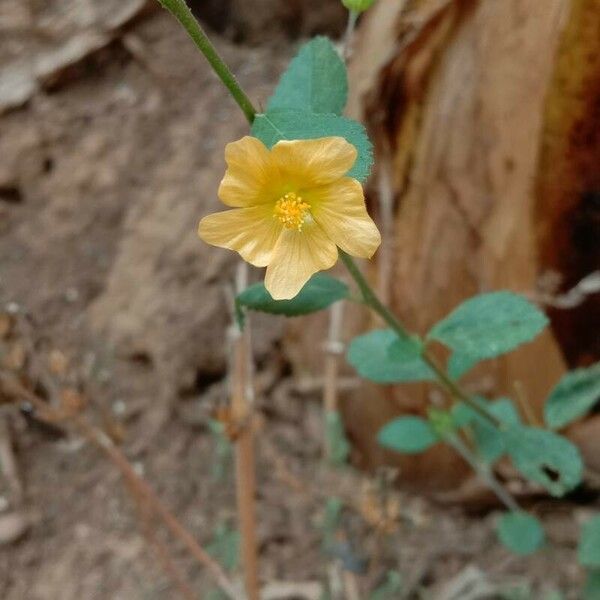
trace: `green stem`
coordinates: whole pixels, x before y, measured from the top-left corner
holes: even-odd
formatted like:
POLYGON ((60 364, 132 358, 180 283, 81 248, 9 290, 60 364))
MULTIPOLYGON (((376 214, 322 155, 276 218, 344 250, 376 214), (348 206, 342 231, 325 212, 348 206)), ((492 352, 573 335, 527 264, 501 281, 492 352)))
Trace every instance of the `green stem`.
POLYGON ((445 439, 450 446, 467 462, 484 483, 489 487, 508 510, 518 512, 521 510, 518 504, 495 477, 486 464, 482 464, 461 439, 456 436, 446 436, 445 439))
POLYGON ((237 81, 235 77, 223 60, 192 13, 184 0, 157 0, 163 7, 172 13, 185 29, 198 48, 202 52, 217 75, 226 87, 243 112, 251 125, 257 112, 252 103, 237 81))
MULTIPOLYGON (((350 274, 358 286, 366 304, 384 320, 395 332, 398 336, 404 339, 410 339, 410 334, 398 318, 382 303, 373 290, 352 258, 340 249, 339 254, 350 274)), ((496 417, 471 398, 448 376, 429 351, 423 349, 422 357, 435 374, 439 382, 452 397, 463 402, 496 427, 501 428, 502 424, 496 417)))

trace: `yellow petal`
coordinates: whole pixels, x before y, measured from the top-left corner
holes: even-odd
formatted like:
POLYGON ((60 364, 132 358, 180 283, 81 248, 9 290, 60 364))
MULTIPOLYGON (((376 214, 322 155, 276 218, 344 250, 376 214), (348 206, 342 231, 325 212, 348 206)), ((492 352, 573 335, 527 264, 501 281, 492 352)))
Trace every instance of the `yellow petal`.
POLYGON ((283 180, 301 188, 305 188, 323 185, 334 181, 345 175, 353 165, 357 156, 357 149, 342 137, 326 137, 317 139, 305 140, 280 141, 272 148, 271 153, 273 161, 280 169, 283 180))
POLYGON ((278 238, 282 230, 282 226, 278 219, 273 218, 272 205, 262 205, 253 207, 228 210, 206 216, 200 221, 198 232, 201 239, 212 245, 237 251, 245 260, 255 266, 263 267, 269 264, 278 238))
POLYGON ((261 141, 254 137, 246 136, 239 140, 226 145, 225 157, 228 167, 218 191, 218 196, 226 205, 234 207, 247 207, 267 202, 272 200, 269 190, 278 178, 277 169, 273 164, 270 153, 261 141))
POLYGON ((367 213, 362 186, 357 180, 346 177, 330 184, 311 190, 307 198, 311 205, 311 212, 315 220, 332 240, 343 250, 349 254, 359 257, 370 258, 381 244, 381 237, 376 225, 367 213))
POLYGON ((277 300, 290 299, 297 295, 300 290, 312 275, 318 271, 331 268, 336 262, 338 254, 336 246, 316 223, 306 221, 301 231, 290 229, 284 229, 278 241, 266 273, 265 286, 273 298, 277 300))

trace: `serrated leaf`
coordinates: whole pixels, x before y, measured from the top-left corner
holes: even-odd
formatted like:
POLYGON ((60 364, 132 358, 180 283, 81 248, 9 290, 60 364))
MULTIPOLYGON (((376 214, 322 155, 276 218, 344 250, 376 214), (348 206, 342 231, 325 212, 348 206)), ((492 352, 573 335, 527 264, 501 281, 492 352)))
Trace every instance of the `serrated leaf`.
POLYGON ((273 110, 265 114, 257 114, 252 126, 252 135, 258 138, 269 148, 281 140, 312 139, 333 136, 343 137, 349 142, 354 145, 358 153, 357 160, 347 175, 363 182, 368 176, 373 162, 372 146, 365 129, 361 124, 353 120, 333 114, 315 114, 307 111, 289 110, 273 110))
POLYGON ((395 383, 434 380, 435 376, 428 365, 423 360, 421 354, 421 344, 410 338, 401 339, 392 330, 386 329, 384 330, 375 330, 363 335, 354 338, 350 344, 347 355, 347 359, 362 377, 380 383, 395 383), (403 345, 402 350, 397 344, 403 345), (394 352, 390 352, 393 346, 394 352))
MULTIPOLYGON (((478 453, 482 459, 489 464, 493 463, 506 453, 506 444, 504 434, 466 404, 459 403, 452 409, 455 425, 459 427, 470 426, 478 453)), ((474 397, 473 400, 479 403, 494 416, 507 426, 519 425, 521 421, 519 414, 512 401, 506 398, 499 399, 488 403, 484 398, 474 397)))
POLYGON ((512 427, 504 432, 506 451, 510 456, 516 468, 527 478, 544 486, 551 495, 559 497, 565 494, 580 484, 583 472, 583 463, 577 447, 565 438, 551 431, 539 428, 521 425, 512 427))
POLYGON ((600 516, 595 516, 584 524, 581 535, 578 547, 578 560, 581 565, 590 568, 600 568, 600 516))
POLYGON ((473 366, 477 362, 504 354, 533 339, 546 327, 548 320, 542 312, 523 297, 507 291, 501 291, 473 297, 462 304, 441 321, 436 324, 428 334, 428 339, 438 340, 456 352, 461 357, 453 359, 462 363, 461 368, 473 366))
POLYGON ((556 428, 561 428, 585 415, 600 399, 600 362, 589 367, 575 370, 564 375, 547 399, 544 410, 545 420, 549 427, 556 428))
POLYGON ((439 441, 439 439, 430 423, 426 420, 420 417, 414 416, 398 417, 385 425, 378 433, 378 441, 382 446, 402 453, 413 454, 423 452, 439 441))
POLYGON ((317 37, 303 45, 282 76, 267 106, 267 112, 283 109, 291 109, 319 113, 341 114, 346 103, 348 87, 346 68, 335 48, 329 39, 325 37, 317 37))
POLYGON ((583 592, 583 600, 600 600, 600 570, 593 570, 588 573, 586 580, 585 586, 583 592))
POLYGON ((347 298, 349 294, 348 286, 342 282, 324 273, 316 273, 311 278, 294 298, 290 300, 274 300, 266 289, 263 283, 258 283, 248 287, 236 297, 236 304, 252 310, 273 314, 289 316, 299 316, 322 310, 337 301, 347 298))
POLYGON ((545 536, 542 524, 537 518, 523 511, 513 511, 503 515, 498 522, 497 527, 498 536, 501 542, 510 550, 517 555, 524 556, 531 554, 538 550, 544 543, 545 536))

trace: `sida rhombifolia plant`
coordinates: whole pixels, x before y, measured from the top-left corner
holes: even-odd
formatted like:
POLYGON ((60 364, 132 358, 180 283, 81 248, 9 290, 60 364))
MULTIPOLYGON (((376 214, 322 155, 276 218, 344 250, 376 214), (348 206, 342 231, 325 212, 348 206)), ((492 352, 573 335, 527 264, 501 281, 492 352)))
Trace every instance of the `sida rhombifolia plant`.
MULTIPOLYGON (((362 124, 343 116, 348 86, 344 56, 327 37, 317 37, 303 45, 282 76, 263 113, 257 111, 182 0, 158 0, 180 21, 241 109, 249 124, 249 134, 225 147, 226 170, 217 194, 227 209, 201 218, 198 231, 202 241, 237 252, 245 262, 266 270, 264 282, 252 285, 236 296, 236 316, 241 330, 249 310, 295 317, 320 311, 340 301, 357 302, 377 315, 385 326, 352 339, 345 357, 361 377, 385 385, 420 382, 434 383, 446 394, 445 406, 429 406, 427 417, 403 416, 386 423, 377 437, 382 446, 406 454, 422 453, 436 444, 446 444, 460 454, 507 508, 497 525, 499 540, 517 555, 531 554, 545 545, 544 527, 538 518, 521 508, 493 473, 496 462, 508 458, 524 478, 560 498, 581 485, 586 470, 578 449, 558 431, 591 411, 600 397, 600 363, 566 374, 546 399, 543 426, 525 423, 511 398, 485 398, 467 393, 460 381, 479 362, 501 356, 534 339, 549 325, 545 314, 527 299, 506 290, 476 296, 462 303, 423 336, 415 334, 379 298, 353 259, 373 257, 382 239, 366 208, 362 186, 373 165, 372 145, 362 124), (341 260, 355 284, 355 290, 324 272, 341 260), (434 342, 450 349, 450 359, 443 365, 429 349, 434 342)), ((589 570, 586 598, 597 598, 600 585, 600 517, 596 517, 584 526, 578 554, 581 564, 589 570)), ((341 0, 350 11, 345 46, 349 45, 358 13, 368 8, 374 0, 341 0)))

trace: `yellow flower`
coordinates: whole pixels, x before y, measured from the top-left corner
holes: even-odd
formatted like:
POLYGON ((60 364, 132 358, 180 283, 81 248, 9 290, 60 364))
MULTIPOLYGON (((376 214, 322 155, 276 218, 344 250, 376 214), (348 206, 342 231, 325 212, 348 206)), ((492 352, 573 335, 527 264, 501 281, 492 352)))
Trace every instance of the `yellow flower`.
POLYGON ((206 216, 199 224, 199 236, 209 244, 237 251, 243 259, 257 267, 267 267, 265 285, 274 299, 289 299, 294 297, 315 272, 331 268, 336 262, 339 248, 354 256, 370 258, 381 243, 379 231, 367 213, 361 184, 355 179, 345 176, 356 160, 357 150, 341 136, 307 140, 280 141, 269 151, 258 139, 247 136, 226 146, 225 157, 228 167, 218 191, 220 200, 234 209, 206 216))

